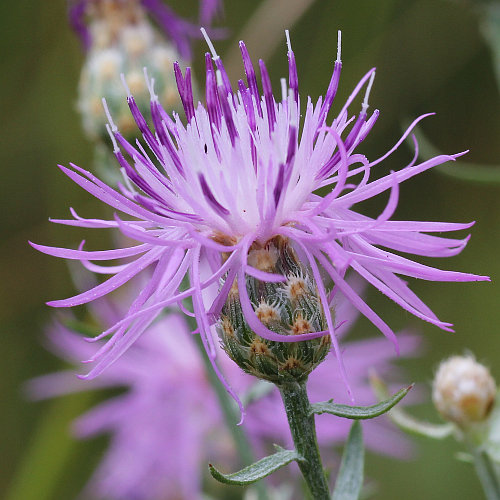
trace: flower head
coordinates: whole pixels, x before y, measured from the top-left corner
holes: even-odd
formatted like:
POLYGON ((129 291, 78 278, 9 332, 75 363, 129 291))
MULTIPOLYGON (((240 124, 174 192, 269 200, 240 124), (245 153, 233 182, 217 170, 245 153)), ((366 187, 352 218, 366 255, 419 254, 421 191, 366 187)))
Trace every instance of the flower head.
POLYGON ((496 395, 496 384, 487 367, 479 363, 471 356, 453 356, 441 363, 436 374, 433 385, 433 400, 436 407, 444 419, 454 422, 462 426, 475 422, 480 422, 485 420, 492 410, 496 395))
POLYGON ((74 219, 54 222, 90 228, 115 228, 139 244, 130 247, 100 251, 75 250, 34 245, 38 250, 60 257, 79 260, 94 271, 114 275, 94 288, 68 299, 49 302, 51 306, 66 307, 87 303, 122 286, 148 267, 154 268, 147 285, 141 290, 123 318, 96 338, 112 337, 92 360, 97 362, 87 377, 95 377, 124 353, 164 308, 191 297, 199 332, 212 362, 217 354, 211 330, 232 291, 237 287, 241 309, 249 328, 266 341, 297 342, 329 334, 343 374, 341 355, 329 306, 339 291, 386 336, 396 343, 394 332, 343 278, 349 267, 409 313, 449 331, 452 325, 442 321, 411 290, 399 275, 434 281, 472 281, 489 279, 482 276, 440 270, 401 256, 399 252, 430 257, 446 257, 458 254, 469 241, 426 234, 467 229, 473 224, 390 220, 397 205, 400 183, 460 155, 442 155, 417 164, 416 157, 408 166, 372 181, 372 170, 394 151, 423 117, 416 119, 403 136, 383 157, 370 161, 357 150, 377 120, 378 111, 368 114, 368 98, 375 74, 373 68, 362 78, 333 120, 328 118, 337 90, 341 70, 340 45, 327 92, 315 102, 307 98, 303 120, 294 53, 288 40, 289 79, 282 82, 281 98, 275 97, 265 63, 259 60, 262 88, 260 92, 254 67, 244 43, 240 42, 246 77, 233 89, 216 51, 206 55, 206 103, 194 105, 189 68, 184 75, 176 64, 175 74, 187 121, 163 111, 150 81, 152 132, 130 94, 128 104, 149 151, 139 141, 135 147, 124 138, 108 114, 115 155, 123 174, 124 182, 117 191, 77 165, 61 168, 73 181, 128 218, 117 215, 111 220, 84 219, 72 211, 74 219), (313 279, 326 322, 325 330, 287 335, 277 333, 260 321, 249 297, 247 276, 255 278, 263 284, 286 282, 288 277, 270 270, 265 261, 273 258, 269 243, 276 237, 284 239, 297 253, 313 279), (354 205, 386 191, 390 191, 388 205, 376 219, 357 213, 354 205), (129 259, 119 266, 103 267, 87 261, 129 259), (358 115, 349 112, 354 100, 364 87, 364 97, 358 115), (223 280, 214 300, 207 301, 204 291, 223 280), (326 186, 332 190, 323 198, 316 192, 326 186), (250 253, 262 250, 261 259, 250 259, 250 253), (201 271, 203 263, 208 263, 209 272, 201 271), (329 292, 326 277, 334 284, 329 292))

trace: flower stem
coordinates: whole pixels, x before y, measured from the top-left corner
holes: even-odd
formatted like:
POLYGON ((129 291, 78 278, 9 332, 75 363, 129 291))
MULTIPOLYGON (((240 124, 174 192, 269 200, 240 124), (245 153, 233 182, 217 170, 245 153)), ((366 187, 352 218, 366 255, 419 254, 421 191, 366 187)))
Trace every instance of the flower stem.
POLYGON ((474 464, 477 475, 480 481, 487 500, 500 500, 500 482, 493 465, 487 453, 481 450, 477 449, 473 450, 474 464))
POLYGON ((319 452, 316 434, 314 415, 310 415, 310 406, 305 383, 301 383, 296 382, 282 385, 279 387, 285 408, 292 436, 296 450, 304 459, 304 461, 297 462, 314 500, 330 500, 328 484, 324 472, 319 452))
MULTIPOLYGON (((243 464, 252 464, 255 460, 251 448, 250 443, 242 427, 234 424, 238 419, 238 415, 234 405, 214 371, 207 356, 200 337, 197 334, 195 337, 197 346, 204 363, 207 376, 217 396, 227 427, 230 432, 237 452, 243 464)), ((268 500, 269 498, 265 486, 261 483, 257 483, 255 487, 257 494, 259 500, 268 500)))

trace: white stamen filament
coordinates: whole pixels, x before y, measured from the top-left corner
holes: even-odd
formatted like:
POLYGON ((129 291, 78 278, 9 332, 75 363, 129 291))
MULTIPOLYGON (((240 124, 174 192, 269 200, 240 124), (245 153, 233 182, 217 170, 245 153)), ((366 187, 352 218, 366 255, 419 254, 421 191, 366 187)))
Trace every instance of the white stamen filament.
POLYGON ((120 149, 115 138, 111 128, 109 124, 106 124, 106 129, 111 139, 113 145, 113 149, 114 153, 116 153, 120 151, 120 149))
POLYGON ((152 101, 158 102, 158 97, 155 92, 154 89, 155 79, 153 78, 149 78, 149 77, 146 66, 143 69, 145 79, 150 95, 152 101))
POLYGON ((285 78, 281 78, 280 81, 281 85, 282 101, 284 101, 287 99, 288 93, 287 85, 286 80, 285 78))
POLYGON ((365 96, 362 105, 362 109, 365 113, 369 105, 368 104, 368 100, 376 73, 374 72, 373 72, 370 77, 365 94, 365 96))
POLYGON ((212 53, 212 57, 214 61, 220 58, 217 53, 214 46, 209 37, 205 29, 206 28, 201 27, 200 30, 202 33, 209 48, 211 53, 212 53))
POLYGON ((337 50, 337 57, 336 62, 341 62, 341 30, 338 30, 337 50))
POLYGON ((122 84, 126 91, 128 97, 131 97, 132 95, 129 87, 126 81, 126 79, 124 73, 120 73, 120 76, 122 84))
POLYGON ((289 32, 289 31, 287 28, 285 31, 287 43, 288 51, 291 52, 292 52, 291 43, 289 32))
MULTIPOLYGON (((216 61, 221 58, 219 57, 217 53, 214 46, 209 37, 205 29, 206 28, 201 27, 200 29, 212 55, 212 60, 216 61)), ((223 84, 220 70, 216 69, 216 75, 217 85, 220 86, 223 84)))
POLYGON ((120 171, 121 173, 125 184, 128 190, 132 193, 136 194, 137 192, 131 183, 130 180, 127 175, 124 168, 122 167, 121 166, 120 171))
POLYGON ((114 122, 113 120, 110 112, 105 98, 103 96, 102 101, 103 107, 109 124, 113 133, 118 132, 118 128, 114 122))

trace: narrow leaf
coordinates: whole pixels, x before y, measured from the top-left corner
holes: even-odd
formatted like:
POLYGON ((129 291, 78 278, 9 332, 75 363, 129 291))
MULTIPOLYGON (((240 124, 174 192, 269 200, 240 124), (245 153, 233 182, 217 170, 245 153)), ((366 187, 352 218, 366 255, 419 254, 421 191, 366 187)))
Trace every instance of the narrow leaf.
POLYGON ((310 414, 321 414, 326 413, 341 417, 355 420, 366 419, 370 419, 379 416, 393 408, 400 400, 402 400, 413 386, 412 384, 408 387, 402 389, 393 396, 380 403, 370 406, 363 407, 359 406, 352 406, 340 404, 336 404, 330 401, 311 404, 310 414))
POLYGON ((361 490, 363 482, 364 456, 364 450, 362 434, 362 430, 360 422, 356 421, 352 425, 344 451, 332 498, 332 500, 358 500, 361 490))
POLYGON ((288 450, 280 449, 277 453, 266 457, 247 467, 235 473, 229 474, 223 474, 216 469, 212 464, 209 464, 209 469, 212 476, 221 483, 227 484, 244 486, 255 482, 271 474, 277 470, 293 461, 299 461, 304 459, 294 450, 288 450))
MULTIPOLYGON (((465 181, 472 181, 491 184, 493 183, 500 184, 500 165, 494 165, 478 164, 459 160, 450 164, 449 163, 438 166, 433 170, 445 175, 465 181)), ((428 158, 442 154, 420 130, 414 133, 418 141, 420 153, 420 157, 424 158, 428 158)))

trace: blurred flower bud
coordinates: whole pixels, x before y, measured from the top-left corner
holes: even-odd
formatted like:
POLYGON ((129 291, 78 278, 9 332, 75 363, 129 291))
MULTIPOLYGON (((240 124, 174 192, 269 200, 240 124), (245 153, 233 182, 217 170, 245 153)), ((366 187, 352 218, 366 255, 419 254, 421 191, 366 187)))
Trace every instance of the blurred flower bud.
POLYGON ((496 384, 489 371, 485 366, 479 363, 471 356, 454 356, 441 363, 436 374, 433 385, 433 400, 437 409, 444 419, 451 421, 461 426, 466 426, 471 423, 484 421, 489 415, 494 403, 496 392, 496 384))
POLYGON ((147 117, 149 113, 150 96, 143 70, 147 69, 150 78, 154 78, 154 90, 163 106, 168 112, 181 109, 173 69, 173 61, 182 61, 174 44, 166 39, 152 24, 139 0, 88 0, 86 4, 86 16, 88 20, 89 46, 81 75, 79 89, 78 108, 82 116, 85 132, 92 141, 107 139, 106 125, 107 121, 102 104, 102 97, 106 99, 110 111, 121 132, 127 139, 131 139, 136 127, 126 102, 126 91, 121 80, 122 74, 142 113, 147 117))
MULTIPOLYGON (((251 276, 246 277, 246 287, 250 301, 257 317, 264 326, 274 332, 284 335, 294 335, 328 330, 326 320, 314 280, 307 269, 301 264, 294 250, 285 238, 275 237, 262 247, 254 243, 248 254, 248 264, 262 272, 280 274, 286 277, 286 282, 265 282, 251 276)), ((291 381, 305 381, 310 373, 325 357, 331 346, 330 336, 326 335, 310 340, 294 342, 279 342, 266 340, 256 334, 248 324, 243 312, 236 280, 235 280, 222 311, 218 326, 218 330, 224 350, 245 372, 278 385, 291 381)))

